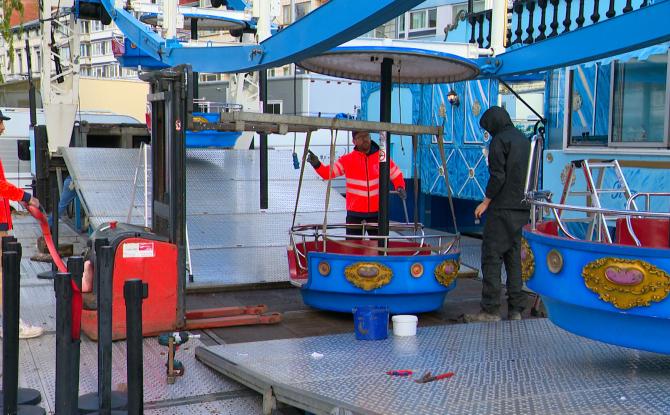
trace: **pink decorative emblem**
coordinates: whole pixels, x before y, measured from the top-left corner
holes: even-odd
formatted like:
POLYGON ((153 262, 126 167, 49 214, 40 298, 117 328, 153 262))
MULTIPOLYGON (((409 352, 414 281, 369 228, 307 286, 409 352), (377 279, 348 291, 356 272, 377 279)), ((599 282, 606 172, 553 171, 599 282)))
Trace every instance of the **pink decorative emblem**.
POLYGON ((608 280, 613 283, 620 285, 636 285, 642 282, 644 278, 643 274, 640 270, 633 268, 628 268, 608 267, 605 271, 605 275, 608 280))

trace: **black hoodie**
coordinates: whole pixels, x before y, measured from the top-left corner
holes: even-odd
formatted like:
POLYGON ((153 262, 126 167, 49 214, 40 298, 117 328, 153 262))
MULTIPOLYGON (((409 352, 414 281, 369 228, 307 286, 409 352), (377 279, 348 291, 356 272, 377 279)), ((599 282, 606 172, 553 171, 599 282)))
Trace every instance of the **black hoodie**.
POLYGON ((489 146, 488 161, 490 177, 486 189, 485 196, 492 200, 488 208, 495 209, 520 209, 527 210, 528 206, 522 203, 524 196, 524 189, 530 151, 530 142, 526 136, 515 128, 506 110, 497 106, 492 106, 482 116, 480 120, 480 126, 491 134, 492 138, 489 146))

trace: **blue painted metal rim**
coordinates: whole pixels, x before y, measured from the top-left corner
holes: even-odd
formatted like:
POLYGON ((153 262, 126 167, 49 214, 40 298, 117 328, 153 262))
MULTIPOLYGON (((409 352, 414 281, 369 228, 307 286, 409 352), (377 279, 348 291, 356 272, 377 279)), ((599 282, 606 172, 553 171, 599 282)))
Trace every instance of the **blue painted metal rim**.
MULTIPOLYGON (((567 238, 544 234, 537 231, 533 231, 529 229, 525 229, 523 234, 526 239, 530 241, 537 241, 544 244, 544 240, 550 239, 552 246, 556 246, 565 248, 578 249, 582 251, 595 252, 602 253, 603 249, 603 244, 578 240, 571 240, 567 238)), ((631 246, 614 244, 612 245, 607 245, 607 250, 609 254, 626 255, 638 255, 646 257, 665 258, 670 255, 670 250, 665 249, 631 246)))
POLYGON ((569 332, 588 338, 619 346, 665 354, 670 354, 670 343, 666 333, 670 333, 670 319, 658 318, 622 313, 616 316, 611 312, 586 307, 582 305, 563 302, 546 295, 540 295, 547 308, 549 320, 556 325, 569 332))
MULTIPOLYGON (((397 70, 394 66, 393 75, 393 81, 404 83, 440 83, 457 82, 476 78, 480 72, 478 65, 472 60, 453 54, 431 50, 393 46, 341 46, 333 49, 321 55, 305 59, 297 64, 307 70, 327 75, 356 80, 379 82, 381 78, 381 70, 364 72, 347 71, 327 65, 327 60, 337 57, 345 61, 348 54, 350 58, 369 63, 370 59, 367 55, 377 55, 381 58, 387 58, 408 57, 417 58, 416 71, 423 76, 409 76, 403 75, 402 70, 408 68, 407 62, 403 62, 397 70), (427 67, 444 72, 442 75, 430 75, 425 72, 427 67), (442 60, 439 66, 427 66, 427 64, 442 60), (454 74, 453 68, 460 68, 463 74, 454 74)), ((352 70, 352 65, 343 62, 342 66, 352 70)))

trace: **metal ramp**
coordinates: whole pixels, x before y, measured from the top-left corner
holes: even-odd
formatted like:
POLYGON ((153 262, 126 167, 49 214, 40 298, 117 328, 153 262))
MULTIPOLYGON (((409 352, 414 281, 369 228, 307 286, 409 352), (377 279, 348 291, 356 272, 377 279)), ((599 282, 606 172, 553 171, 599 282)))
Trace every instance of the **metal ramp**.
POLYGON ((381 341, 356 341, 353 334, 267 341, 196 348, 196 358, 221 373, 259 392, 264 398, 264 408, 269 408, 272 398, 315 414, 376 414, 391 415, 478 414, 495 415, 516 414, 537 415, 589 414, 670 414, 667 391, 670 387, 670 357, 600 343, 565 332, 545 319, 530 320, 420 328, 415 337, 394 337, 381 341), (413 381, 429 371, 434 375, 453 371, 455 375, 449 379, 420 384, 413 381), (400 369, 414 371, 413 377, 390 377, 385 372, 400 369))
MULTIPOLYGON (((259 155, 257 151, 204 149, 187 150, 186 165, 187 195, 187 223, 193 280, 186 283, 188 288, 205 288, 289 281, 286 248, 298 184, 299 170, 294 170, 291 151, 269 151, 269 208, 263 211, 259 210, 259 155)), ((62 150, 64 158, 92 227, 113 220, 125 222, 131 205, 133 209, 130 223, 144 225, 143 192, 135 191, 135 201, 131 203, 134 176, 137 165, 138 149, 67 148, 62 150)), ((307 172, 304 179, 296 223, 319 223, 323 221, 324 200, 327 186, 317 175, 307 172)), ((328 220, 344 223, 345 219, 345 200, 338 192, 331 191, 328 220)))

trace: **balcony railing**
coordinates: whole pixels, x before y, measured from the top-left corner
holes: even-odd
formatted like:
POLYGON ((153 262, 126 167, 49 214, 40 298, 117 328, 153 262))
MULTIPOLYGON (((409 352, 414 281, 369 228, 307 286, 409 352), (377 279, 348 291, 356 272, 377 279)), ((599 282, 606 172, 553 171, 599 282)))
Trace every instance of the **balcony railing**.
POLYGON ((613 18, 648 6, 650 0, 527 0, 516 0, 508 10, 508 24, 506 48, 515 45, 527 45, 563 34, 577 29, 613 18))

